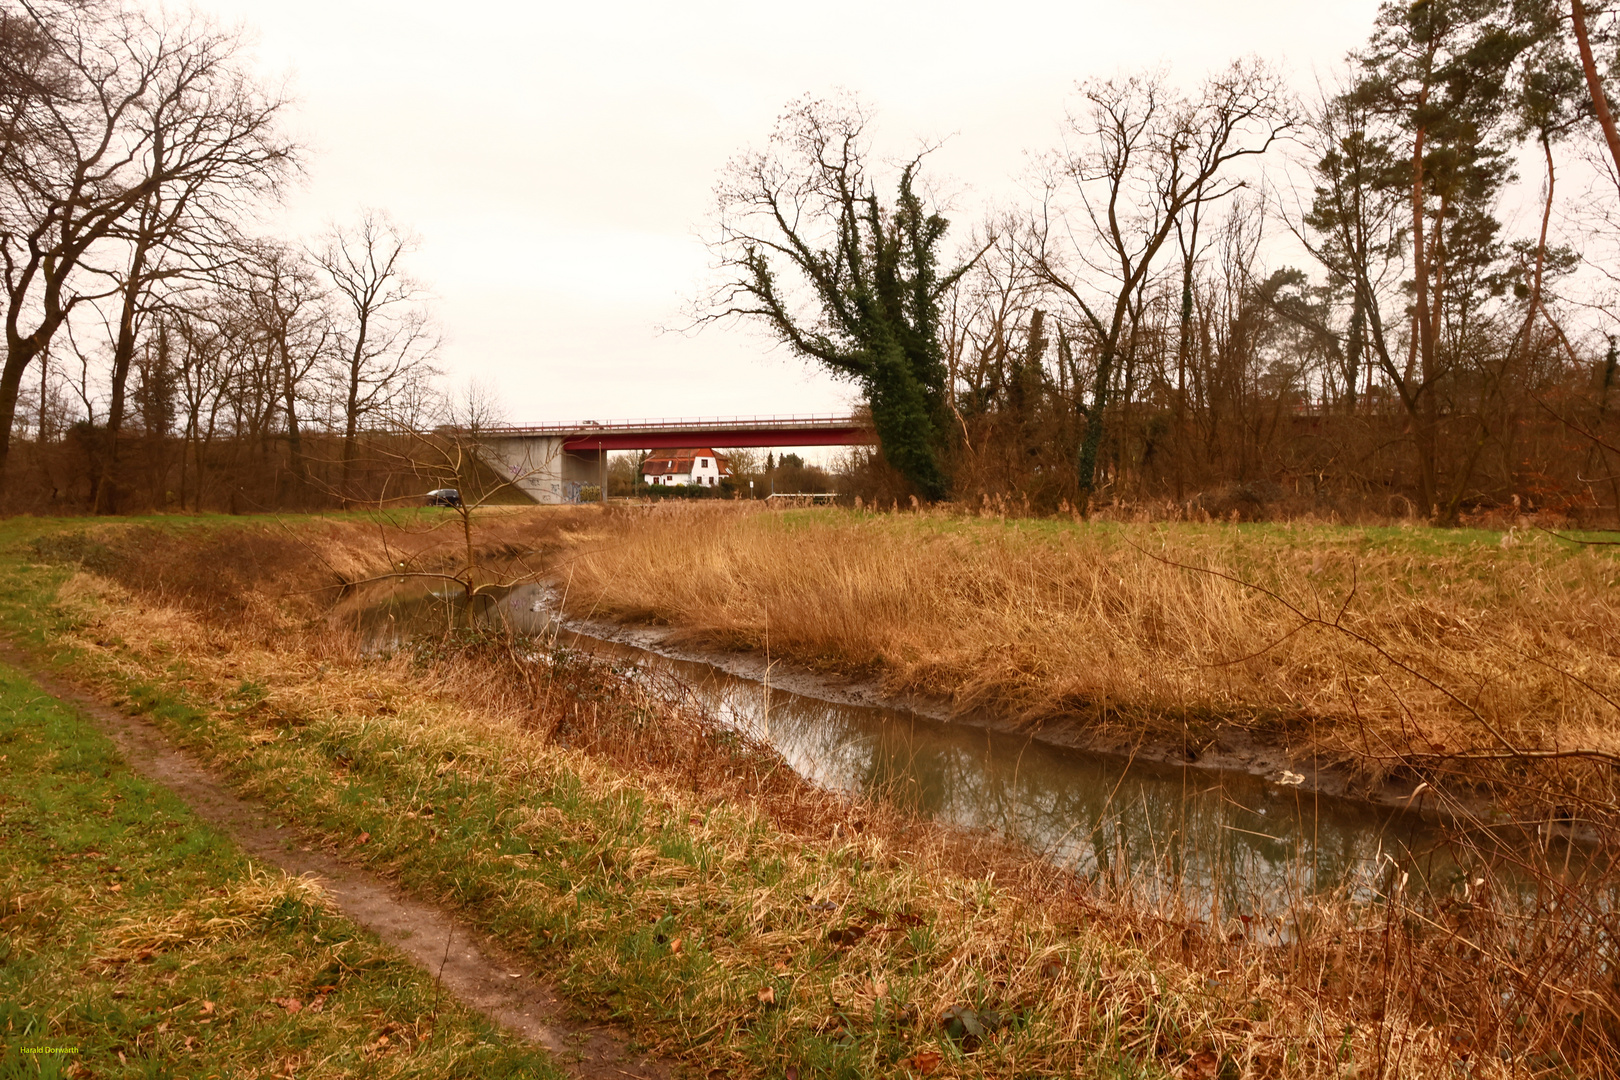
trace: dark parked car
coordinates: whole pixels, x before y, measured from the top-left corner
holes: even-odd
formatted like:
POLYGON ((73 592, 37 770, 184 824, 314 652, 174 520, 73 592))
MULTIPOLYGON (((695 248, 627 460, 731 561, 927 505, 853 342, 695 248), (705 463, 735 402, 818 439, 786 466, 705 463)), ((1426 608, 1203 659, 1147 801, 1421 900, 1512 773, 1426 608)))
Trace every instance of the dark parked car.
POLYGON ((458 489, 444 488, 427 492, 427 506, 461 507, 461 501, 458 489))

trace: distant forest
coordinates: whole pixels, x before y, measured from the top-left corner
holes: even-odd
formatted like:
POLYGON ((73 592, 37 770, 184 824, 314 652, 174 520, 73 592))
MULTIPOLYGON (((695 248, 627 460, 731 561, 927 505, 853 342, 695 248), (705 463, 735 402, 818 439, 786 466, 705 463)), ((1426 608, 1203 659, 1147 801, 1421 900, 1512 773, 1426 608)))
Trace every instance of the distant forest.
POLYGON ((1408 517, 1448 525, 1482 513, 1547 511, 1577 521, 1614 523, 1620 500, 1620 395, 1614 334, 1619 310, 1620 142, 1605 88, 1616 76, 1615 12, 1595 5, 1428 0, 1383 5, 1366 42, 1349 53, 1335 83, 1303 98, 1266 62, 1243 59, 1186 91, 1160 72, 1081 81, 1061 149, 1037 159, 1031 205, 998 213, 964 233, 927 195, 928 148, 887 172, 871 147, 868 109, 855 98, 803 99, 786 113, 765 149, 737 156, 725 171, 711 246, 725 272, 701 304, 700 318, 760 323, 797 353, 860 386, 869 402, 891 474, 883 493, 1084 513, 1097 507, 1219 519, 1287 514, 1408 517))
POLYGON ((433 391, 436 337, 428 312, 406 266, 414 240, 381 211, 370 211, 307 244, 262 233, 265 213, 304 161, 282 124, 289 105, 247 68, 242 40, 201 18, 99 0, 0 3, 0 251, 5 288, 6 354, 0 377, 0 507, 50 512, 264 508, 330 504, 379 495, 399 464, 368 454, 379 436, 431 423, 443 410, 433 391))
MULTIPOLYGON (((1019 205, 964 224, 933 200, 929 146, 889 167, 873 147, 867 106, 850 96, 792 102, 764 148, 741 153, 723 168, 708 239, 720 272, 697 302, 697 321, 761 324, 796 353, 858 387, 882 442, 878 456, 853 455, 839 484, 849 495, 1083 514, 1099 509, 1221 519, 1285 515, 1398 516, 1449 524, 1508 510, 1613 525, 1620 505, 1620 245, 1620 146, 1610 98, 1620 46, 1615 10, 1600 5, 1427 0, 1387 4, 1331 82, 1303 96, 1265 61, 1243 58, 1188 89, 1160 71, 1079 81, 1060 150, 1036 156, 1019 205)), ((0 509, 60 513, 312 507, 379 499, 411 482, 398 439, 458 419, 437 388, 437 331, 409 267, 413 236, 378 210, 309 241, 265 235, 266 212, 305 160, 283 125, 290 105, 249 69, 240 38, 201 19, 104 0, 0 0, 0 269, 6 288, 6 353, 0 376, 0 509)))

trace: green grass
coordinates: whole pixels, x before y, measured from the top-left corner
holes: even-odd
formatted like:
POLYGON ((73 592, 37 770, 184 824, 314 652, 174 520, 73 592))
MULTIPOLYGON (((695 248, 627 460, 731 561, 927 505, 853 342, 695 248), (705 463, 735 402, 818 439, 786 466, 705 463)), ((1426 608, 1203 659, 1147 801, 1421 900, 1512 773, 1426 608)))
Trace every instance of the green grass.
MULTIPOLYGON (((204 738, 248 794, 264 799, 415 892, 456 905, 473 921, 539 960, 571 998, 602 1018, 625 1022, 649 1041, 676 1033, 724 1061, 727 1075, 761 1075, 793 1064, 810 1076, 854 1078, 888 1073, 907 1053, 937 1044, 932 1020, 911 1004, 911 989, 947 964, 962 938, 917 927, 900 955, 883 956, 870 943, 856 954, 825 939, 827 916, 817 905, 836 895, 840 909, 886 919, 907 907, 911 881, 865 870, 866 852, 844 844, 827 853, 807 850, 745 810, 717 806, 701 818, 632 786, 607 790, 552 761, 513 762, 508 747, 412 723, 413 718, 327 716, 308 719, 258 747, 251 738, 262 688, 245 681, 221 712, 192 707, 155 685, 131 686, 125 705, 177 726, 195 746, 204 738), (854 970, 888 972, 885 1000, 856 1007, 839 1002, 854 970), (767 953, 758 944, 762 929, 781 942, 767 953), (757 909, 767 897, 770 925, 761 928, 757 909)), ((998 1075, 1018 1048, 1007 1044, 962 1065, 967 1075, 998 1075)), ((972 964, 962 971, 964 1003, 991 977, 972 964)), ((1150 1062, 1121 1075, 1163 1075, 1150 1062)))
POLYGON ((0 1077, 65 1076, 195 1078, 269 1076, 294 1070, 299 1077, 560 1077, 541 1051, 514 1044, 481 1017, 436 994, 432 979, 328 909, 312 887, 251 863, 228 839, 196 819, 172 794, 133 775, 110 742, 76 713, 9 668, 0 666, 0 957, 0 1077))
MULTIPOLYGON (((243 792, 261 799, 353 860, 395 877, 412 893, 457 906, 471 922, 531 957, 583 1012, 626 1022, 643 1042, 730 1077, 912 1076, 917 1054, 940 1054, 937 1076, 1182 1076, 1190 1060, 1243 1061, 1259 1075, 1339 1076, 1340 1051, 1365 1064, 1378 1027, 1317 998, 1289 998, 1287 958, 1234 950, 1214 981, 1124 925, 1112 927, 1027 887, 973 877, 912 857, 914 836, 807 837, 773 825, 757 805, 675 785, 652 769, 627 774, 460 708, 398 662, 321 660, 220 627, 189 634, 180 618, 143 637, 150 599, 56 602, 56 589, 74 568, 42 561, 33 541, 51 531, 71 535, 94 524, 0 521, 0 619, 10 632, 204 755, 243 792), (1288 1001, 1262 1040, 1247 1002, 1288 1001), (967 1038, 964 1016, 992 1020, 982 1037, 967 1038)), ((1176 526, 1187 535, 1267 551, 1318 535, 1274 526, 1176 526)), ((891 527, 1062 536, 1077 525, 898 517, 891 527)), ((659 722, 626 686, 606 680, 591 693, 559 685, 561 703, 623 710, 629 721, 659 722)), ((1402 556, 1421 561, 1433 540, 1402 529, 1321 533, 1339 544, 1396 545, 1402 556)), ((1436 1019, 1410 1054, 1415 1076, 1450 1068, 1444 1023, 1436 1019)), ((308 987, 313 956, 284 944, 280 985, 308 987)), ((198 993, 232 986, 245 962, 196 972, 198 993)), ((837 511, 782 515, 782 528, 806 527, 837 511)), ((64 984, 92 988, 112 978, 92 971, 64 984)), ((1500 534, 1483 534, 1459 550, 1495 549, 1500 534)), ((68 741, 40 736, 39 759, 68 741)), ((1538 544, 1534 559, 1565 557, 1538 544)), ((1100 525, 1114 534, 1145 527, 1100 525)))
MULTIPOLYGON (((374 703, 353 692, 335 709, 312 686, 293 690, 282 673, 245 670, 226 683, 181 654, 156 655, 118 637, 114 619, 93 630, 106 649, 71 650, 86 609, 56 605, 54 591, 72 569, 39 561, 34 541, 51 531, 70 536, 86 528, 83 521, 12 526, 0 535, 0 618, 14 635, 101 688, 123 709, 151 718, 222 771, 237 789, 422 897, 455 906, 475 925, 531 957, 585 1014, 625 1023, 639 1039, 733 1076, 865 1077, 909 1074, 903 1062, 918 1051, 941 1053, 940 1076, 1017 1075, 1020 1060, 1084 1076, 1165 1077, 1217 1032, 1198 1003, 1166 1005, 1175 1030, 1147 1049, 1127 1050, 1145 1016, 1113 994, 1110 1012, 1084 1020, 1085 1040, 1069 1038, 1091 992, 1121 977, 1127 999, 1150 984, 1144 957, 1116 954, 1109 942, 1020 920, 1023 903, 987 881, 942 885, 857 838, 817 845, 778 831, 755 808, 698 801, 605 774, 584 759, 420 711, 426 700, 379 672, 345 672, 379 689, 374 703), (954 1040, 939 1024, 942 1005, 1003 1015, 1008 1021, 983 1039, 954 1040), (1033 979, 1045 984, 1041 999, 1008 986, 1033 979), (854 926, 847 941, 828 932, 854 926)), ((196 994, 235 978, 232 970, 195 971, 196 994)), ((601 702, 612 709, 639 707, 614 686, 603 686, 601 702)))
MULTIPOLYGON (((1105 520, 1079 521, 1057 517, 1004 518, 942 513, 895 514, 822 507, 786 509, 773 515, 786 529, 809 529, 863 519, 900 529, 915 528, 934 533, 967 535, 1009 532, 1035 538, 1058 538, 1080 533, 1120 537, 1165 534, 1223 544, 1275 546, 1280 548, 1357 547, 1368 552, 1415 555, 1455 554, 1476 547, 1499 548, 1505 530, 1481 528, 1436 528, 1423 525, 1372 525, 1284 522, 1189 522, 1125 523, 1105 520)), ((1556 529, 1557 534, 1581 540, 1613 541, 1620 538, 1616 532, 1556 529)), ((1579 544, 1565 542, 1561 548, 1571 556, 1583 550, 1579 544)), ((1548 535, 1532 527, 1515 531, 1516 536, 1548 535)), ((1603 552, 1620 560, 1620 548, 1599 548, 1603 552)))

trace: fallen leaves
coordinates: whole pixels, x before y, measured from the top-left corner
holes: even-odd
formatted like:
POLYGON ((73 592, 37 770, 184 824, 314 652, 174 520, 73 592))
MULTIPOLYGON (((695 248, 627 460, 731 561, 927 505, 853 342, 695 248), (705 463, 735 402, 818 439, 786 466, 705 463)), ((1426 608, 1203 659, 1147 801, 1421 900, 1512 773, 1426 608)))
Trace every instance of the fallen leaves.
POLYGON ((1212 1051, 1204 1050, 1193 1056, 1183 1067, 1180 1074, 1181 1080, 1216 1080, 1219 1074, 1219 1059, 1212 1051))
POLYGON ((762 1004, 771 1005, 776 1003, 776 997, 774 987, 767 986, 758 991, 757 1000, 762 1004))
POLYGON ((826 940, 837 948, 847 948, 859 942, 869 933, 869 928, 857 924, 852 924, 829 931, 826 936, 826 940))
POLYGON ((994 1009, 977 1009, 966 1006, 953 1006, 945 1010, 941 1016, 940 1022, 948 1037, 966 1047, 972 1047, 992 1034, 1009 1024, 1011 1018, 994 1009))
POLYGON ((943 1057, 939 1051, 929 1049, 919 1051, 907 1058, 901 1059, 898 1063, 901 1067, 911 1070, 923 1075, 929 1075, 937 1070, 943 1057))
POLYGON ((290 997, 286 998, 274 998, 270 999, 272 1004, 279 1005, 290 1014, 296 1014, 302 1010, 304 1006, 299 999, 290 997))

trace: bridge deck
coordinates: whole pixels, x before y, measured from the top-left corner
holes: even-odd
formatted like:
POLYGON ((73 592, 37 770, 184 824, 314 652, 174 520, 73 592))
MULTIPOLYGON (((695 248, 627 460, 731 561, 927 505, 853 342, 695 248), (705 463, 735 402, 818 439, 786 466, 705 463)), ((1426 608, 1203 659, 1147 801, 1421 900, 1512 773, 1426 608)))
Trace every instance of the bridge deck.
POLYGON ((533 437, 562 438, 563 450, 646 450, 691 447, 753 447, 867 445, 877 441, 868 418, 847 415, 789 414, 745 417, 676 418, 502 426, 486 429, 487 436, 516 438, 533 437))

